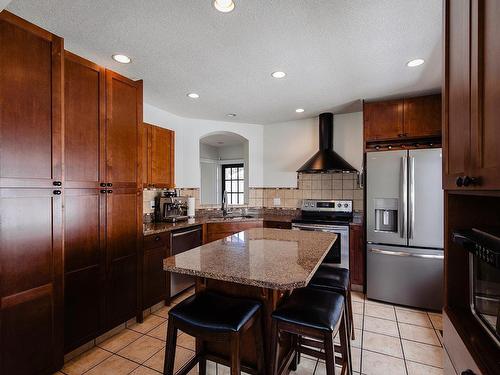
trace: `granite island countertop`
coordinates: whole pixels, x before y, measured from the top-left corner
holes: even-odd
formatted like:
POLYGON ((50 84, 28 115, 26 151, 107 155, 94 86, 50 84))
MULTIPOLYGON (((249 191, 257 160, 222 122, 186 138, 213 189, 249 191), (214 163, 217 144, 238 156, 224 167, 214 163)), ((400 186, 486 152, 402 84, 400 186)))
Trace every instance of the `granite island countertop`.
POLYGON ((337 238, 336 234, 331 233, 262 228, 255 228, 246 230, 220 240, 209 243, 168 258, 164 260, 164 271, 191 275, 259 287, 281 290, 289 290, 306 286, 337 238))

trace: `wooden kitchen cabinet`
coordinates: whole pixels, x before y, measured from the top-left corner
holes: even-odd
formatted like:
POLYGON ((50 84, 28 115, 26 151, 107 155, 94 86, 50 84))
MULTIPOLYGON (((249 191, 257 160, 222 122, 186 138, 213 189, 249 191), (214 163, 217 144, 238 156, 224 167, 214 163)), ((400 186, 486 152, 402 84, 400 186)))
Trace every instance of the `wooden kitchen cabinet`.
POLYGON ((63 40, 56 36, 27 22, 4 10, 0 16, 0 226, 0 374, 51 374, 63 364, 63 280, 62 225, 63 203, 61 186, 62 160, 62 144, 61 140, 63 113, 62 90, 63 40))
POLYGON ((167 273, 163 269, 163 260, 169 256, 170 252, 170 232, 145 236, 143 246, 144 250, 143 273, 143 309, 150 307, 164 300, 168 302, 168 292, 167 273))
POLYGON ((175 168, 174 164, 175 156, 175 132, 171 130, 145 123, 143 123, 143 183, 145 187, 167 188, 171 188, 175 187, 175 168))
POLYGON ((429 95, 425 96, 385 101, 371 102, 365 102, 363 110, 364 124, 364 134, 365 142, 386 141, 401 141, 407 139, 422 139, 439 137, 441 134, 441 95, 429 95))
POLYGON ((364 286, 365 276, 365 251, 364 230, 362 225, 351 224, 349 231, 349 266, 350 272, 351 284, 356 285, 364 286))
POLYGON ((263 223, 263 227, 265 228, 284 229, 292 229, 292 223, 290 222, 283 221, 278 221, 264 220, 263 223))
POLYGON ((216 223, 210 223, 206 224, 206 234, 204 237, 204 243, 207 243, 215 241, 245 230, 253 228, 262 228, 263 225, 262 221, 249 221, 247 222, 238 222, 216 223))
POLYGON ((447 36, 445 44, 445 94, 444 103, 445 109, 444 132, 445 157, 443 184, 445 189, 492 190, 500 190, 500 149, 498 145, 500 138, 500 128, 498 124, 500 117, 500 94, 498 90, 500 83, 498 68, 500 61, 500 44, 496 19, 500 14, 500 5, 494 1, 463 1, 451 2, 447 1, 446 6, 445 31, 447 36))

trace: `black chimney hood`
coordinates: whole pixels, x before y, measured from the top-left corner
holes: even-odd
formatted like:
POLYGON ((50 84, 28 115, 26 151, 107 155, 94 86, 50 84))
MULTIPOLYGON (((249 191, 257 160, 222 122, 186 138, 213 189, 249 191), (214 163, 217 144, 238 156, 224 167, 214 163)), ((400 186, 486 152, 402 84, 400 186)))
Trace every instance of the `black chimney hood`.
POLYGON ((344 172, 356 172, 358 171, 333 150, 333 113, 323 113, 319 115, 319 151, 310 158, 297 172, 306 173, 344 172))

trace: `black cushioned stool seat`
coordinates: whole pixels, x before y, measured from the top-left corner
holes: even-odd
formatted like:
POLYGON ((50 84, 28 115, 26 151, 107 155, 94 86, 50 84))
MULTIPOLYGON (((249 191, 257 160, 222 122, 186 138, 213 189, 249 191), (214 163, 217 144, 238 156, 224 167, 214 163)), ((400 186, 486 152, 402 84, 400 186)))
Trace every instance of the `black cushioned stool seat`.
POLYGON ((277 375, 286 370, 286 366, 278 369, 278 359, 280 336, 285 332, 292 335, 292 346, 295 351, 295 357, 290 357, 292 364, 292 369, 296 367, 300 352, 317 358, 324 359, 326 363, 327 375, 335 375, 335 362, 342 366, 342 374, 350 373, 350 353, 348 349, 348 334, 345 319, 344 297, 342 294, 325 290, 310 288, 295 289, 272 314, 272 342, 271 346, 272 356, 273 375, 277 375), (338 333, 340 338, 340 346, 334 345, 334 338, 338 333), (342 355, 336 361, 335 353, 342 355), (319 350, 312 349, 311 346, 319 350))
POLYGON ((264 369, 264 353, 261 320, 261 303, 253 300, 229 297, 211 292, 200 292, 184 300, 172 308, 169 312, 169 318, 167 324, 167 338, 165 354, 164 374, 173 375, 175 358, 177 331, 180 330, 196 338, 196 356, 186 363, 176 374, 181 375, 188 374, 199 363, 199 375, 205 375, 207 357, 213 361, 226 364, 230 363, 231 375, 239 375, 242 369, 240 351, 241 335, 249 329, 253 327, 256 340, 255 344, 259 359, 258 368, 242 367, 247 373, 262 374, 264 369), (225 342, 230 349, 230 358, 221 358, 205 351, 205 342, 225 342))
POLYGON ((349 270, 344 268, 338 267, 332 264, 327 264, 323 263, 318 269, 309 283, 307 287, 326 290, 337 292, 343 295, 346 300, 345 305, 345 309, 348 319, 347 326, 353 340, 355 339, 355 333, 353 321, 352 302, 350 283, 350 277, 349 270))

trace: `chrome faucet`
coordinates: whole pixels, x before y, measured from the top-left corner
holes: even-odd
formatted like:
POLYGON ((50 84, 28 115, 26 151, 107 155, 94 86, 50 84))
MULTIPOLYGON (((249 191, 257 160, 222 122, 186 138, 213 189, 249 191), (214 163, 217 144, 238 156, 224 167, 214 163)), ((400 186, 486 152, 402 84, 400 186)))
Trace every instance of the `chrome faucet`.
POLYGON ((222 209, 222 215, 225 216, 228 214, 227 194, 227 193, 226 189, 225 191, 224 189, 222 200, 221 211, 222 209))

